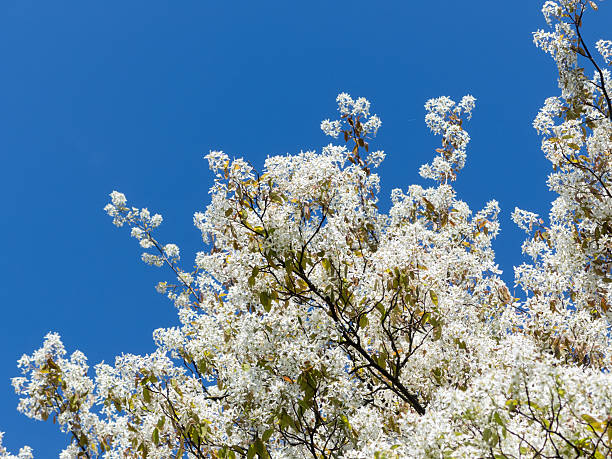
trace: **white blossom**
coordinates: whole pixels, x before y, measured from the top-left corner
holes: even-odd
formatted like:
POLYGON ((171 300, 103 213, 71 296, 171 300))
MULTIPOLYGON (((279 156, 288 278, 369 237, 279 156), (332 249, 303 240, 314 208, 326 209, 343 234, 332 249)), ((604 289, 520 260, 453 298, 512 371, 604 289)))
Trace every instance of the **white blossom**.
POLYGON ((173 258, 178 258, 180 253, 179 247, 175 244, 166 244, 164 247, 164 251, 167 256, 173 258))
MULTIPOLYGON (((470 137, 464 127, 475 107, 475 97, 466 94, 458 103, 446 96, 426 101, 425 124, 441 141, 430 162, 419 168, 421 176, 434 182, 393 189, 389 211, 379 208, 380 178, 374 171, 386 154, 369 146, 382 123, 367 100, 342 93, 337 97, 339 120, 323 120, 320 128, 339 142, 293 155, 269 156, 259 174, 246 160, 213 150, 205 157, 214 176, 208 207, 194 213, 193 221, 204 242, 191 272, 181 267, 179 246, 157 240, 156 229, 164 219, 146 208, 128 207, 125 196, 113 190, 105 210, 117 226, 125 226, 144 249, 143 262, 169 268, 171 279, 156 286, 177 308, 177 324, 153 331, 155 350, 147 355, 121 354, 112 364, 98 363, 92 371, 83 352, 68 354, 57 332, 47 334, 40 348, 18 359, 21 375, 12 380, 22 414, 38 420, 53 419, 70 438, 60 458, 93 457, 255 457, 437 458, 448 457, 609 457, 612 453, 612 277, 612 160, 612 125, 607 96, 611 78, 606 68, 587 78, 583 64, 591 63, 578 36, 584 10, 598 5, 584 0, 545 1, 542 11, 550 29, 536 32, 533 40, 556 62, 560 95, 547 98, 532 125, 543 136, 542 151, 553 169, 546 182, 554 197, 546 222, 538 214, 515 207, 511 219, 528 234, 520 249, 527 259, 514 269, 515 285, 504 284, 492 244, 500 230, 498 202, 492 199, 480 210, 473 211, 452 186, 466 162, 470 137)), ((32 458, 31 448, 23 447, 16 457, 5 450, 0 433, 0 457, 32 458)), ((604 62, 610 62, 610 41, 595 44, 604 62)))

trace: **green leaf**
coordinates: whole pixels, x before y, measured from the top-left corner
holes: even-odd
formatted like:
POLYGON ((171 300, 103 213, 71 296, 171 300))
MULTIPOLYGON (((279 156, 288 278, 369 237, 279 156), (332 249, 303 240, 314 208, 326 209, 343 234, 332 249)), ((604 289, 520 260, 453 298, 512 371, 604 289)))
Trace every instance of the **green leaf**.
POLYGON ((321 261, 323 267, 326 271, 330 271, 331 269, 331 263, 329 259, 327 258, 323 258, 321 261))
POLYGON ((483 432, 483 439, 488 445, 492 447, 497 445, 499 438, 496 432, 495 431, 488 428, 486 428, 483 432))
POLYGON ((159 445, 159 431, 157 427, 153 430, 152 436, 152 440, 155 445, 159 445))
POLYGON ((296 430, 295 423, 293 419, 285 412, 284 411, 280 418, 280 424, 281 428, 285 428, 290 427, 296 430))
POLYGON ((161 417, 158 422, 157 425, 158 428, 161 429, 162 429, 165 423, 166 418, 165 417, 161 417))
POLYGON ((383 351, 376 357, 375 358, 377 362, 377 363, 381 368, 386 369, 387 361, 388 356, 386 352, 383 351))
POLYGON ((458 348, 462 350, 466 350, 467 348, 466 343, 463 341, 457 338, 456 337, 454 341, 456 345, 457 343, 458 348))
POLYGON ((262 438, 263 441, 266 442, 269 440, 274 431, 274 428, 269 428, 263 433, 262 438))
POLYGON ((368 318, 365 314, 361 316, 359 320, 359 328, 363 328, 367 327, 368 323, 368 318))
POLYGON ((151 403, 151 393, 148 387, 145 386, 143 389, 143 398, 146 404, 147 402, 147 404, 151 403))
POLYGON ((259 457, 260 458, 269 458, 269 455, 265 446, 262 440, 263 439, 257 438, 254 444, 255 448, 255 451, 259 457))
POLYGON ((340 417, 340 418, 342 422, 349 431, 351 430, 351 426, 349 421, 347 417, 343 414, 340 417))
POLYGON ((280 204, 284 203, 282 198, 278 193, 274 192, 270 192, 269 196, 271 201, 280 204))
POLYGON ((591 416, 587 414, 584 414, 580 417, 584 420, 595 430, 597 431, 601 431, 603 430, 601 424, 601 423, 591 416))
POLYGON ((88 438, 84 435, 86 434, 82 434, 79 439, 79 445, 83 447, 84 447, 88 446, 89 442, 88 438))
POLYGON ((432 302, 437 306, 438 306, 438 298, 436 293, 432 290, 429 291, 432 302))
MULTIPOLYGON (((119 412, 123 411, 122 410, 122 406, 120 401, 115 399, 114 398, 113 403, 114 405, 116 410, 119 412)), ((45 420, 47 419, 42 418, 45 420)))
POLYGON ((271 300, 270 296, 267 291, 262 291, 259 296, 260 302, 263 306, 265 311, 268 312, 271 310, 271 300))
POLYGON ((143 442, 144 443, 141 443, 137 450, 140 451, 141 451, 143 459, 144 457, 145 459, 148 455, 149 450, 147 445, 143 442))

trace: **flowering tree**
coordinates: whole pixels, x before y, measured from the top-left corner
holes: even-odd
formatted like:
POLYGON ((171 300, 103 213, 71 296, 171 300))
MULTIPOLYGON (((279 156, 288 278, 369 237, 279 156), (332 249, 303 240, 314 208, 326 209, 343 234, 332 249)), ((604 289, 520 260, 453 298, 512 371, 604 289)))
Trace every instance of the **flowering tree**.
MULTIPOLYGON (((60 457, 191 457, 195 458, 340 457, 609 457, 612 453, 612 347, 610 323, 612 319, 612 122, 611 41, 598 41, 593 50, 582 37, 583 16, 598 4, 585 0, 545 2, 543 11, 551 30, 534 33, 535 44, 552 55, 558 67, 561 96, 547 99, 533 126, 544 135, 542 147, 554 170, 547 183, 558 196, 552 205, 548 226, 535 214, 517 209, 512 217, 529 235, 522 249, 533 261, 516 268, 516 282, 524 289, 524 299, 512 298, 498 271, 490 243, 499 231, 497 202, 492 201, 475 214, 457 197, 452 184, 465 163, 469 137, 463 126, 473 111, 475 98, 465 95, 458 104, 445 96, 426 102, 426 124, 442 140, 433 160, 419 171, 433 186, 394 190, 388 215, 378 209, 379 176, 374 172, 385 156, 382 151, 371 151, 370 144, 381 124, 365 99, 338 95, 339 119, 321 123, 325 133, 340 141, 315 152, 268 158, 261 173, 244 161, 213 151, 206 157, 215 176, 209 208, 194 215, 195 226, 201 231, 205 249, 197 254, 194 272, 181 269, 179 247, 156 240, 154 233, 163 217, 128 205, 124 194, 113 192, 106 210, 117 226, 127 225, 144 250, 143 262, 172 269, 177 280, 156 287, 176 304, 181 327, 155 330, 156 352, 146 356, 122 355, 113 366, 99 363, 91 376, 85 356, 77 350, 68 358, 58 334, 48 334, 42 348, 18 361, 23 374, 12 382, 21 399, 18 410, 35 419, 54 419, 72 438, 60 457)), ((27 446, 15 457, 33 457, 27 446)), ((10 457, 0 444, 0 456, 10 457)))

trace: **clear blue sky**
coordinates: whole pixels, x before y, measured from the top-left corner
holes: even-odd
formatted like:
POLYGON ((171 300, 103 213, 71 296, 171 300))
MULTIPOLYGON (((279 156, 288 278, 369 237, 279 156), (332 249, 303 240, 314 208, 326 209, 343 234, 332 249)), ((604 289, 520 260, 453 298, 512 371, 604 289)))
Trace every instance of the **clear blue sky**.
MULTIPOLYGON (((539 148, 540 141, 530 124, 545 97, 557 94, 555 64, 532 44, 531 32, 544 26, 539 1, 519 0, 508 2, 439 0, 373 2, 337 0, 286 1, 134 0, 81 1, 3 0, 0 4, 0 130, 2 215, 0 269, 2 314, 0 340, 0 431, 6 431, 5 444, 12 450, 29 443, 39 458, 54 458, 67 439, 50 423, 34 422, 17 413, 10 378, 18 375, 15 361, 39 346, 48 330, 60 332, 69 351, 81 349, 93 364, 103 360, 110 362, 121 352, 146 353, 153 349, 151 330, 175 323, 174 307, 154 291, 155 282, 171 278, 169 272, 148 267, 139 261, 140 249, 125 231, 116 230, 102 210, 113 188, 124 192, 131 203, 162 213, 166 219, 159 236, 166 242, 177 242, 189 267, 200 238, 192 223, 193 212, 206 207, 211 177, 202 156, 211 149, 220 149, 261 166, 266 156, 322 147, 328 140, 319 129, 320 120, 335 116, 335 97, 340 91, 368 98, 384 123, 375 144, 389 155, 379 171, 383 181, 383 207, 391 189, 421 182, 417 166, 429 160, 439 141, 425 130, 423 103, 429 98, 446 95, 456 98, 471 92, 478 100, 474 116, 467 128, 472 137, 466 166, 455 187, 475 211, 493 197, 502 205, 502 233, 495 245, 505 279, 512 284, 512 266, 519 263, 522 235, 509 218, 515 205, 546 214, 551 197, 544 182, 550 169, 539 148)), ((585 23, 588 38, 609 38, 612 5, 603 4, 598 15, 590 14, 585 23)))

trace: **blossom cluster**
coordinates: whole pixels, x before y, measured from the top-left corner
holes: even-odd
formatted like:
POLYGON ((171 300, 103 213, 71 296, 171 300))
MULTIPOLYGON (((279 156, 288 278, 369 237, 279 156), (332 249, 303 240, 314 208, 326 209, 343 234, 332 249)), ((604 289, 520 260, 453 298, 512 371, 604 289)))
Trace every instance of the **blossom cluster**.
POLYGON ((448 97, 442 97, 430 100, 424 105, 427 112, 425 119, 427 125, 433 133, 443 135, 442 148, 435 150, 440 154, 434 158, 433 162, 422 166, 419 172, 422 177, 440 181, 455 180, 457 173, 465 166, 467 144, 471 141, 468 134, 462 127, 462 116, 469 120, 475 105, 475 97, 466 94, 458 104, 448 97))
MULTIPOLYGON (((511 217, 528 235, 521 248, 529 261, 515 268, 515 286, 505 285, 492 246, 500 228, 498 203, 491 199, 482 210, 473 211, 451 185, 465 165, 470 137, 464 126, 475 108, 475 97, 429 99, 424 122, 442 140, 432 162, 419 170, 430 186, 411 185, 392 191, 389 211, 379 209, 380 178, 373 170, 386 158, 384 152, 368 148, 381 124, 367 100, 342 93, 337 97, 339 120, 324 120, 320 127, 328 135, 345 142, 293 155, 268 157, 260 173, 244 160, 213 150, 205 157, 214 176, 210 204, 192 218, 206 245, 196 256, 194 271, 182 270, 179 246, 159 241, 154 234, 163 217, 128 205, 126 196, 114 190, 105 209, 116 226, 129 226, 147 264, 169 267, 175 279, 157 284, 157 290, 175 302, 179 325, 154 331, 155 352, 144 356, 126 354, 91 368, 79 350, 68 356, 58 334, 48 333, 41 348, 19 359, 22 376, 13 379, 21 413, 35 419, 53 419, 71 439, 60 457, 318 458, 527 457, 609 457, 612 453, 612 151, 612 121, 609 72, 594 59, 581 36, 584 12, 598 7, 592 0, 562 0, 545 2, 543 12, 551 30, 535 32, 535 43, 554 57, 559 73, 560 96, 547 98, 533 125, 543 137, 542 150, 554 168, 547 185, 556 195, 547 220, 517 207, 511 217), (592 65, 594 78, 586 78, 583 63, 592 65)), ((595 47, 607 64, 610 42, 599 41, 595 47)), ((16 458, 31 458, 33 452, 25 446, 16 458)), ((11 457, 0 444, 0 457, 11 457)))

